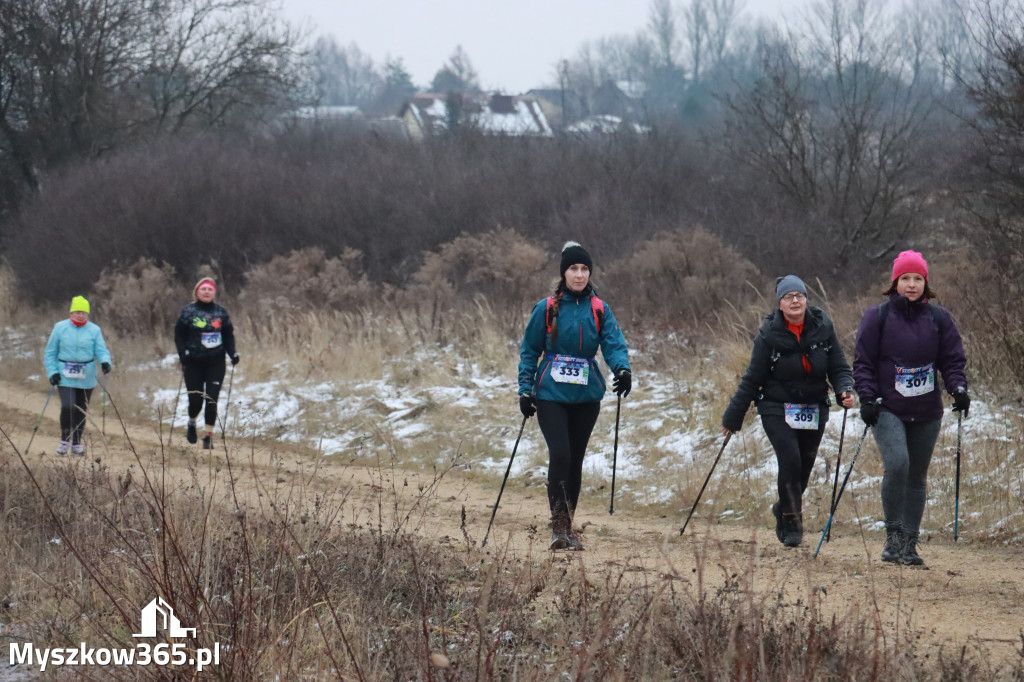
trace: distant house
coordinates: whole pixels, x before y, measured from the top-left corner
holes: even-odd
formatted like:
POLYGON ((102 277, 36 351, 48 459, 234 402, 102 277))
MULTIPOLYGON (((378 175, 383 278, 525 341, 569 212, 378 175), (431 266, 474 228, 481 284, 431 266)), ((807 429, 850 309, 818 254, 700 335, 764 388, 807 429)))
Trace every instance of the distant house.
POLYGON ((587 117, 565 128, 566 134, 588 137, 604 136, 618 134, 633 134, 638 135, 650 133, 650 127, 625 120, 617 116, 602 114, 596 114, 587 117))
POLYGON ((614 82, 610 80, 604 83, 594 91, 591 97, 591 112, 595 114, 602 114, 612 116, 629 121, 638 121, 643 119, 644 109, 642 101, 643 95, 643 86, 629 81, 622 81, 614 82))
POLYGON ((527 94, 536 98, 550 125, 555 130, 561 130, 570 123, 578 120, 587 114, 587 104, 577 91, 569 89, 548 88, 546 89, 530 89, 527 94))
POLYGON ((410 137, 415 140, 446 133, 453 127, 463 127, 491 135, 551 137, 553 133, 546 117, 536 98, 527 95, 475 94, 464 93, 448 95, 432 93, 419 93, 408 100, 401 108, 398 116, 404 123, 410 137))

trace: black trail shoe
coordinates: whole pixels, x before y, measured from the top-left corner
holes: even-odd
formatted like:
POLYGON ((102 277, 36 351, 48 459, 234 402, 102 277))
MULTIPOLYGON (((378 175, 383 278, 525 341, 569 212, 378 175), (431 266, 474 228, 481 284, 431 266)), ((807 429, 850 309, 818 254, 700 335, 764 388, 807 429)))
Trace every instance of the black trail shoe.
POLYGON ((783 531, 782 543, 787 547, 798 547, 802 542, 802 522, 799 514, 789 513, 783 513, 782 517, 783 531))
POLYGON ((780 543, 784 543, 783 524, 783 517, 780 508, 781 502, 777 502, 772 505, 771 510, 776 520, 775 531, 777 537, 780 543))
POLYGON ((901 560, 901 553, 904 543, 904 538, 901 526, 886 527, 886 540, 881 555, 881 561, 886 562, 899 563, 901 560))
POLYGON ((193 422, 189 422, 187 425, 186 439, 188 443, 193 444, 197 443, 197 433, 196 424, 193 422))
POLYGON ((213 450, 212 440, 212 436, 207 435, 202 438, 202 449, 207 450, 213 450))
POLYGON ((918 534, 907 534, 900 554, 900 561, 903 565, 920 566, 924 564, 922 557, 917 553, 916 548, 918 538, 918 534))

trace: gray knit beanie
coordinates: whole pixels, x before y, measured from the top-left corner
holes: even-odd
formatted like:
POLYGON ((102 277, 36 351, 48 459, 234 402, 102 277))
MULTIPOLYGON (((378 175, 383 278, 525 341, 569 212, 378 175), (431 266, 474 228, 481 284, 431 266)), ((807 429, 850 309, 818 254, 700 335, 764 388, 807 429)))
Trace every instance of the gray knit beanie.
POLYGON ((788 293, 793 292, 798 292, 803 293, 806 297, 807 291, 804 282, 798 277, 794 275, 787 275, 776 279, 776 292, 777 302, 781 301, 782 297, 788 293))

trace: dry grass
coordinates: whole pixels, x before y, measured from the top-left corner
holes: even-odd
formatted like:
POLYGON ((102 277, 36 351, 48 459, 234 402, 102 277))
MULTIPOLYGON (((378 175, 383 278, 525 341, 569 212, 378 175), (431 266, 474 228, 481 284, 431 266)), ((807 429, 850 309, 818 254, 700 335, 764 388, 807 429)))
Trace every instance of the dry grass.
MULTIPOLYGON (((697 544, 697 574, 633 572, 629 564, 595 581, 582 561, 539 560, 500 549, 487 554, 471 542, 428 543, 417 534, 447 470, 441 470, 413 496, 400 495, 392 460, 379 462, 369 495, 354 494, 355 486, 326 485, 318 465, 285 463, 278 455, 224 450, 216 465, 188 458, 181 481, 160 474, 171 458, 187 456, 170 448, 138 452, 135 464, 119 475, 102 466, 25 461, 7 442, 0 450, 5 531, 2 535, 3 618, 8 639, 72 646, 132 647, 140 608, 159 593, 184 621, 198 630, 188 649, 221 643, 221 664, 189 679, 304 679, 543 680, 567 674, 579 680, 757 679, 761 680, 906 679, 1019 680, 1024 664, 985 667, 982 650, 967 646, 958 654, 922 659, 910 634, 881 634, 870 615, 854 611, 828 618, 815 591, 797 600, 758 592, 756 560, 723 582, 704 577, 723 570, 702 558, 707 548, 697 544)), ((104 679, 171 679, 166 668, 103 668, 104 679)))

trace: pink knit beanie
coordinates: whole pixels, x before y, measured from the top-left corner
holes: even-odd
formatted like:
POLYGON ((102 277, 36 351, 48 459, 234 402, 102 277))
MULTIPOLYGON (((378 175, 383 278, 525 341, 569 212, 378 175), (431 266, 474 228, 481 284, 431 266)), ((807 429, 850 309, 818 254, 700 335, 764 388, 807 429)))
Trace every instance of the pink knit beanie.
POLYGON ((908 250, 900 253, 894 260, 892 274, 892 281, 896 281, 901 275, 909 273, 916 273, 922 275, 927 283, 928 279, 928 266, 922 254, 913 250, 908 250))

